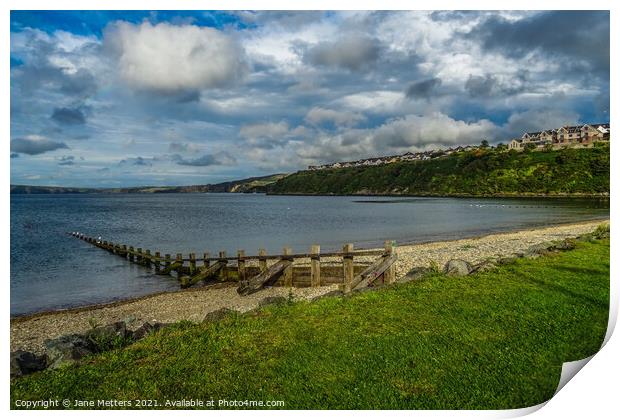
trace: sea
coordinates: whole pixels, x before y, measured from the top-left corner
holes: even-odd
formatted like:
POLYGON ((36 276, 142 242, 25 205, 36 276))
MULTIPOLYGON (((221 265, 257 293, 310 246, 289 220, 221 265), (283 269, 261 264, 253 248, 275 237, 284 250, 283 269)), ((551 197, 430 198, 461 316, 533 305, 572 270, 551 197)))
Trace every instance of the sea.
POLYGON ((454 239, 535 227, 605 218, 609 216, 609 201, 596 199, 358 197, 346 196, 287 196, 257 194, 197 193, 189 194, 13 194, 10 200, 10 269, 11 317, 51 310, 83 306, 178 289, 175 277, 155 275, 152 270, 131 263, 67 234, 75 231, 114 242, 172 254, 209 252, 213 255, 222 250, 233 256, 239 248, 254 256, 263 247, 270 253, 281 253, 283 247, 290 246, 295 254, 309 251, 311 244, 319 244, 324 252, 340 250, 345 243, 353 243, 355 248, 380 247, 386 239, 402 244, 454 239))

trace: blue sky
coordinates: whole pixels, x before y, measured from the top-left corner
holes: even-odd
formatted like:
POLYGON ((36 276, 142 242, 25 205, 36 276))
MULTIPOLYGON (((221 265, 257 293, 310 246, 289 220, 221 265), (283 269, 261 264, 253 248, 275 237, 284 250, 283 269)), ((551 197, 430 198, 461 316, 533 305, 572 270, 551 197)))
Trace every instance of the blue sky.
POLYGON ((576 123, 609 121, 609 12, 418 12, 254 12, 188 11, 12 11, 11 16, 11 183, 22 184, 108 187, 113 186, 202 184, 272 173, 294 171, 313 164, 475 143, 485 139, 498 143, 534 130, 576 123))

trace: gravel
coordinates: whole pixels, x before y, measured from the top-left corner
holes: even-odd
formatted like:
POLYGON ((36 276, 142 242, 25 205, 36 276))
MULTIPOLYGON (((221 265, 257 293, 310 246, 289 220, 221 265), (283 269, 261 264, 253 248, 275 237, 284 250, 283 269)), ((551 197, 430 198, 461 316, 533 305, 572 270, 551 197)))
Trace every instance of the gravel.
MULTIPOLYGON (((22 350, 42 353, 44 340, 67 334, 83 333, 96 325, 105 325, 124 319, 129 329, 136 329, 145 322, 171 323, 182 320, 201 322, 208 313, 224 308, 245 312, 257 308, 262 300, 269 297, 291 297, 295 300, 310 300, 338 290, 338 285, 334 285, 311 288, 297 288, 277 287, 267 288, 249 296, 238 296, 235 284, 220 284, 211 286, 158 294, 129 301, 78 309, 44 313, 11 319, 11 351, 22 350)), ((500 258, 526 251, 530 246, 550 241, 574 237, 593 231, 602 221, 591 222, 519 231, 458 240, 395 247, 399 258, 396 264, 396 275, 399 279, 413 268, 435 264, 441 267, 450 259, 460 259, 475 264, 490 258, 500 258)))

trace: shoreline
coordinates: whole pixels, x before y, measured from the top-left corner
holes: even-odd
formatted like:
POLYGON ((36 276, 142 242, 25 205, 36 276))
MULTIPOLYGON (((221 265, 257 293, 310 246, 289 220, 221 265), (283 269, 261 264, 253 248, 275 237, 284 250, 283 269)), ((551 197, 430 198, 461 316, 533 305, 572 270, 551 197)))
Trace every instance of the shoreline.
MULTIPOLYGON (((77 313, 128 304, 145 299, 164 295, 210 289, 219 286, 229 284, 227 283, 220 283, 210 285, 195 287, 187 289, 170 290, 154 292, 143 295, 104 302, 90 304, 67 308, 52 309, 10 316, 11 323, 16 322, 22 322, 37 317, 62 313, 77 313)), ((495 235, 512 234, 520 232, 536 231, 541 229, 559 227, 568 227, 588 223, 609 223, 610 217, 605 218, 594 218, 577 222, 557 223, 550 223, 506 230, 493 231, 455 238, 439 239, 427 240, 419 242, 411 241, 406 241, 396 244, 397 249, 405 247, 418 246, 441 243, 446 243, 470 240, 478 240, 495 235)), ((371 248, 360 248, 356 250, 375 250, 379 247, 373 247, 371 248)))
MULTIPOLYGON (((236 292, 236 283, 221 283, 212 285, 175 291, 159 292, 145 296, 99 304, 18 316, 10 319, 11 334, 10 339, 11 352, 19 349, 37 352, 42 351, 44 340, 72 333, 81 333, 91 328, 91 322, 104 325, 124 319, 131 329, 145 322, 161 322, 166 323, 184 320, 199 322, 209 313, 224 308, 245 312, 259 307, 264 298, 280 297, 285 298, 291 297, 295 300, 311 300, 338 289, 338 285, 322 286, 314 288, 297 288, 275 287, 264 289, 250 296, 239 296, 236 292)), ((602 223, 609 222, 609 218, 590 221, 518 230, 446 241, 437 241, 407 245, 399 245, 395 249, 399 256, 396 267, 396 277, 401 278, 414 268, 434 264, 441 266, 450 259, 462 259, 474 263, 490 258, 513 256, 535 244, 577 236, 591 232, 602 223)))

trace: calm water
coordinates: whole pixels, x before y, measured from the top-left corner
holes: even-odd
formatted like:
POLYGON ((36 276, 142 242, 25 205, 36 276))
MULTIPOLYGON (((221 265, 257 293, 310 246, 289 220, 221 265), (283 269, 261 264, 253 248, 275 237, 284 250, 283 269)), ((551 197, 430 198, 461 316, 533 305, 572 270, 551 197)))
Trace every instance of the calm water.
POLYGON ((240 248, 253 255, 261 247, 278 254, 285 245, 291 246, 294 252, 304 252, 315 242, 325 251, 340 249, 343 243, 352 242, 357 247, 377 246, 389 238, 401 243, 457 238, 533 226, 601 218, 609 215, 609 202, 595 200, 521 199, 396 198, 275 196, 231 194, 120 194, 116 195, 11 195, 11 314, 16 315, 44 310, 79 306, 178 288, 173 277, 156 276, 144 268, 129 264, 120 258, 66 235, 66 231, 75 231, 117 242, 172 254, 224 250, 233 255, 240 248))

